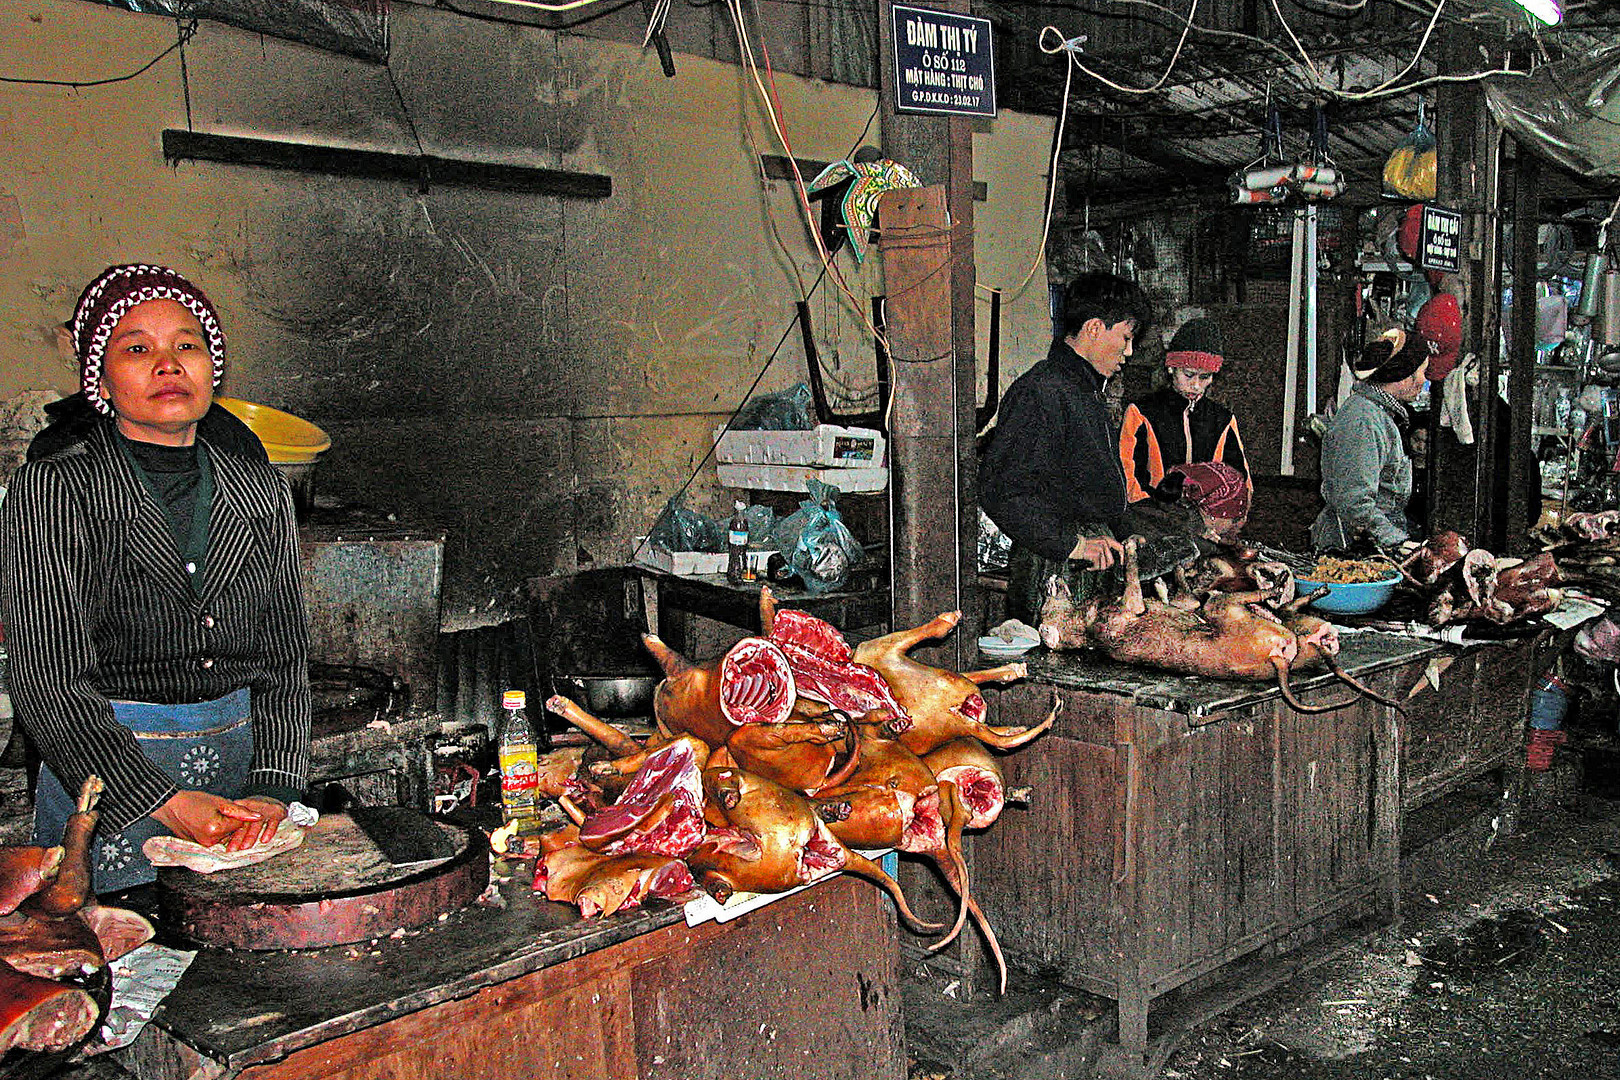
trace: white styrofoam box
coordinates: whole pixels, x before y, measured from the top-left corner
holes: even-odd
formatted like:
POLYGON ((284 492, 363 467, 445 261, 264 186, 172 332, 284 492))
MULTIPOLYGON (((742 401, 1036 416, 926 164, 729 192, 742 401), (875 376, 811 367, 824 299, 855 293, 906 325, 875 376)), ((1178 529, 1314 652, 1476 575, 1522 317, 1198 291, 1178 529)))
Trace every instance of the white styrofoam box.
POLYGON ((717 464, 719 484, 728 488, 800 492, 808 492, 808 480, 812 477, 845 493, 877 492, 886 489, 889 471, 884 467, 864 468, 820 468, 802 465, 740 464, 717 464))
MULTIPOLYGON (((728 558, 726 553, 697 552, 693 551, 669 552, 643 543, 645 537, 636 537, 635 563, 681 576, 725 575, 728 558)), ((763 576, 772 550, 749 550, 748 560, 759 575, 763 576)))
POLYGON ((802 465, 865 468, 883 466, 886 440, 878 430, 825 424, 811 430, 725 431, 722 435, 717 431, 716 462, 731 464, 802 465))

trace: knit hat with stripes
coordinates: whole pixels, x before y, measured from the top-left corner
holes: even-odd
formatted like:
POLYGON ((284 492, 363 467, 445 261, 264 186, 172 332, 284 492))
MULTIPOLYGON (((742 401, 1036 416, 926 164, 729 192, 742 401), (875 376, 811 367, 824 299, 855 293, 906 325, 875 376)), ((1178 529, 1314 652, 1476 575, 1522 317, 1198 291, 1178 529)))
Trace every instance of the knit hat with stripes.
POLYGON ((138 304, 155 299, 171 299, 185 306, 198 320, 204 332, 213 367, 213 383, 217 388, 222 378, 226 343, 215 309, 205 294, 177 271, 163 266, 144 264, 125 264, 106 268, 85 288, 77 303, 71 325, 74 346, 81 368, 81 386, 88 400, 103 414, 110 414, 111 406, 99 393, 104 358, 110 335, 122 317, 138 304))
POLYGON ((1165 363, 1167 367, 1195 370, 1214 373, 1220 370, 1224 360, 1222 342, 1218 324, 1211 318, 1194 318, 1182 325, 1175 333, 1167 349, 1165 363))

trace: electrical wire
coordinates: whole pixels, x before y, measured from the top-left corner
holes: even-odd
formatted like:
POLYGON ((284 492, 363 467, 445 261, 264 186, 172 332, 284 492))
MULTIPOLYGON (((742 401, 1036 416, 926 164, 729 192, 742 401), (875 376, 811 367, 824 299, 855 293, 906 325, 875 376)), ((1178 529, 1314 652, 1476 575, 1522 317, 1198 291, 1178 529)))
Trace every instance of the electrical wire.
POLYGON ((1608 214, 1599 225, 1597 242, 1595 250, 1600 253, 1606 249, 1608 242, 1608 229, 1620 212, 1620 196, 1617 196, 1616 202, 1608 214))
MULTIPOLYGON (((1428 24, 1411 59, 1403 69, 1380 85, 1369 91, 1352 93, 1341 93, 1344 100, 1361 100, 1376 97, 1408 74, 1418 63, 1446 6, 1447 0, 1438 0, 1428 24)), ((1272 0, 1273 6, 1277 5, 1277 0, 1272 0)), ((1278 18, 1283 18, 1279 9, 1278 18)), ((1300 46, 1303 55, 1304 47, 1300 46)), ((1313 64, 1312 71, 1316 70, 1313 64)))
POLYGON ((1069 62, 1091 77, 1118 91, 1130 94, 1149 94, 1160 90, 1168 80, 1184 48, 1193 26, 1193 22, 1200 0, 1192 0, 1188 13, 1183 20, 1182 33, 1165 71, 1153 85, 1146 87, 1132 87, 1117 83, 1088 68, 1078 60, 1079 43, 1085 41, 1084 37, 1066 38, 1053 26, 1044 27, 1038 39, 1038 47, 1050 55, 1060 51, 1067 53, 1069 62), (1049 49, 1045 43, 1048 30, 1059 35, 1060 45, 1049 49))
POLYGON ((179 54, 182 94, 186 115, 187 131, 194 131, 192 103, 187 54, 184 48, 185 32, 177 18, 176 22, 177 32, 177 45, 181 46, 179 54))
POLYGON ((672 0, 656 0, 649 15, 647 28, 642 45, 643 49, 648 47, 656 36, 664 30, 672 4, 672 0))
POLYGON ((533 10, 559 13, 571 11, 601 2, 601 0, 564 0, 560 3, 548 3, 541 0, 484 0, 488 3, 513 6, 533 10))
MULTIPOLYGON (((677 491, 669 499, 632 553, 630 559, 632 563, 647 546, 658 526, 669 514, 671 510, 690 488, 700 472, 713 456, 720 439, 729 431, 742 405, 747 402, 764 377, 797 324, 798 318, 796 313, 784 330, 776 345, 743 394, 737 406, 727 418, 716 438, 677 491)), ((812 293, 826 275, 826 266, 811 288, 812 293)))
POLYGON ((1417 89, 1440 82, 1457 83, 1471 82, 1493 77, 1524 77, 1529 73, 1508 69, 1504 58, 1504 68, 1463 74, 1439 74, 1396 86, 1419 63, 1448 0, 1439 0, 1430 16, 1428 24, 1411 59, 1401 71, 1373 89, 1364 91, 1346 91, 1330 85, 1323 77, 1303 45, 1290 28, 1276 0, 1270 0, 1279 22, 1294 42, 1312 75, 1314 89, 1341 101, 1360 101, 1407 94, 1417 89))
POLYGON ((191 19, 180 32, 178 40, 141 67, 126 75, 85 81, 20 78, 0 75, 0 83, 23 85, 52 86, 79 89, 110 85, 132 80, 145 73, 170 54, 183 47, 197 32, 199 20, 191 19))
MULTIPOLYGON (((753 394, 776 359, 782 348, 798 324, 798 315, 796 310, 784 329, 781 336, 739 400, 737 406, 728 417, 714 443, 700 459, 677 491, 667 502, 631 555, 631 562, 645 549, 658 525, 666 518, 675 504, 691 487, 700 472, 713 456, 720 437, 729 432, 738 412, 753 394)), ((803 296, 807 302, 834 269, 830 259, 823 262, 820 273, 803 296)), ((879 111, 875 109, 845 156, 851 158, 862 143, 879 111)), ((895 395, 891 394, 887 409, 893 411, 895 395)), ((884 419, 884 429, 888 431, 888 413, 884 419)))
MULTIPOLYGON (((1055 192, 1072 83, 1074 64, 1066 62, 1064 88, 1053 140, 1053 147, 1049 165, 1046 197, 1041 236, 1028 270, 1018 285, 1003 292, 1009 300, 1020 296, 1044 261, 1055 202, 1055 192)), ((1064 40, 1054 26, 1043 27, 1037 46, 1050 55, 1060 50, 1071 55, 1086 41, 1084 36, 1064 40), (1055 49, 1047 49, 1045 43, 1047 31, 1059 34, 1061 44, 1055 49)), ((995 287, 975 281, 975 288, 989 295, 997 291, 995 287)))
POLYGON ((548 20, 543 23, 527 19, 509 18, 459 7, 450 0, 432 0, 435 7, 464 17, 491 24, 550 30, 567 30, 606 17, 634 4, 639 0, 597 0, 598 6, 582 17, 564 21, 548 20))
POLYGON ((791 143, 787 133, 768 52, 762 41, 761 50, 766 62, 766 77, 770 83, 769 90, 760 76, 742 8, 742 0, 727 0, 727 8, 732 18, 744 69, 748 72, 760 94, 761 102, 774 132, 786 155, 792 175, 792 181, 798 208, 803 215, 819 259, 878 346, 887 349, 887 340, 874 324, 832 258, 823 241, 791 143))

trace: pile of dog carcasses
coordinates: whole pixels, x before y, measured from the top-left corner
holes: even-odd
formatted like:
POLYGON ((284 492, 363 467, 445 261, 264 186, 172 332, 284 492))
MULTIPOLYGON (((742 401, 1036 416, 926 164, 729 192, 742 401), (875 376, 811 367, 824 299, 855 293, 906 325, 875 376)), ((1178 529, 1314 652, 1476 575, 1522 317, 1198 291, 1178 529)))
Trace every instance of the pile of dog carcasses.
POLYGON ((959 611, 852 648, 833 625, 803 612, 778 608, 768 587, 761 590, 762 636, 745 638, 716 660, 694 664, 648 634, 643 640, 667 675, 655 694, 656 731, 643 745, 559 695, 546 705, 594 738, 599 746, 554 751, 541 762, 542 792, 558 801, 574 822, 543 837, 533 886, 553 900, 575 903, 586 917, 626 910, 652 895, 689 899, 700 888, 722 903, 739 893, 781 893, 840 870, 870 878, 891 894, 903 921, 919 934, 944 930, 932 949, 950 943, 972 914, 996 959, 1005 988, 1005 966, 993 931, 973 897, 961 848, 963 831, 992 825, 1008 797, 995 752, 1019 748, 1051 726, 1057 710, 1032 727, 996 728, 989 725, 979 685, 1024 677, 1023 663, 961 674, 919 663, 907 655, 920 642, 944 637, 959 623, 959 611), (893 848, 933 860, 958 898, 954 926, 925 923, 915 915, 897 883, 866 854, 893 848))

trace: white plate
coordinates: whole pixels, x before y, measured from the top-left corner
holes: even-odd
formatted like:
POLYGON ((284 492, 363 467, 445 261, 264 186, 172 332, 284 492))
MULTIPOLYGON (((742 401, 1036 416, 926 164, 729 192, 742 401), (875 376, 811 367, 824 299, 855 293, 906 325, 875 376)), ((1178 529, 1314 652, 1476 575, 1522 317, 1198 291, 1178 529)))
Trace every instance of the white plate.
POLYGON ((1001 658, 1009 658, 1021 656, 1040 644, 1039 639, 1016 638, 1010 643, 998 636, 987 636, 978 638, 978 646, 981 652, 989 656, 1001 658))

